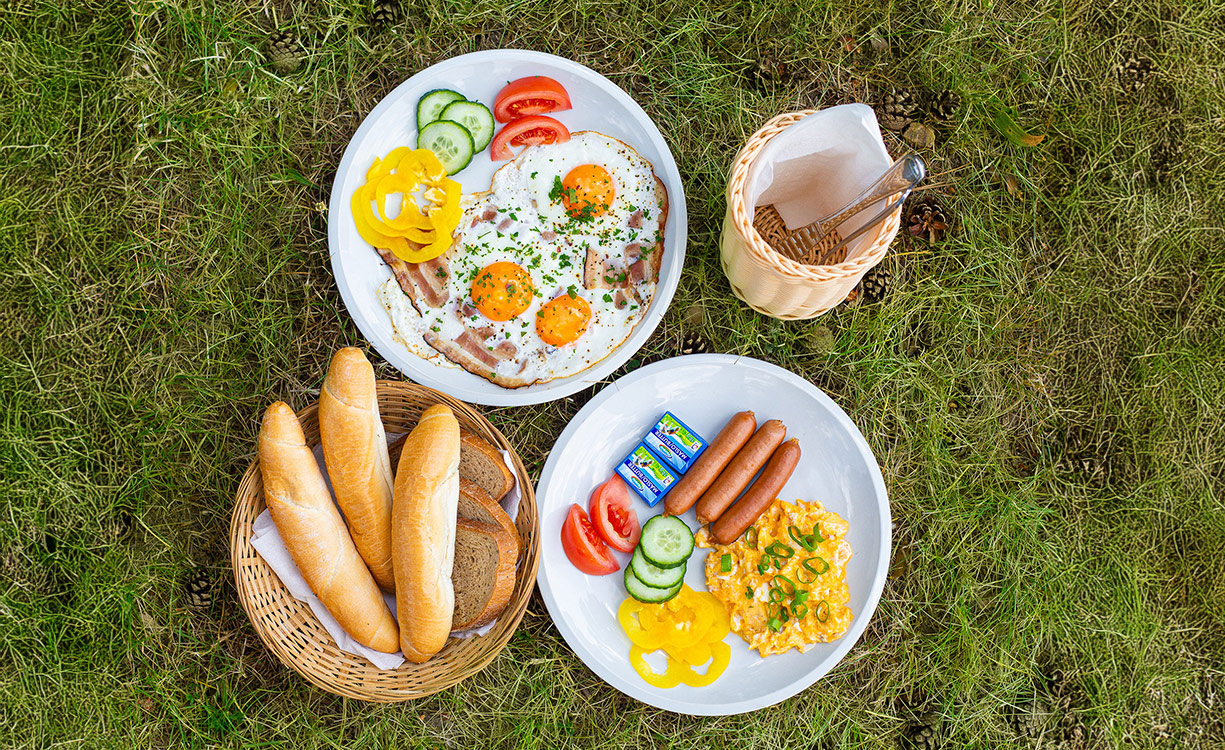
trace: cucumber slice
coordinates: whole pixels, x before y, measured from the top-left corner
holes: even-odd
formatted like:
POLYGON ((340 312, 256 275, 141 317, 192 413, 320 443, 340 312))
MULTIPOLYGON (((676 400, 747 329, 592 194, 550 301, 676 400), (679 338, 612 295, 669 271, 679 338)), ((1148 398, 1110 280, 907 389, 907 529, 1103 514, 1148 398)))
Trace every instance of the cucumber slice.
POLYGON ((683 564, 670 568, 661 568, 652 564, 644 557, 640 547, 634 553, 629 566, 633 570, 633 575, 643 583, 654 588, 667 589, 672 587, 683 580, 687 566, 683 564))
POLYGON ((488 108, 478 102, 454 101, 444 107, 438 119, 458 122, 468 130, 472 137, 476 151, 481 151, 489 144, 493 137, 495 125, 494 117, 488 108))
POLYGON ((458 123, 446 120, 437 120, 427 125, 419 132, 417 147, 429 149, 437 156, 449 175, 455 174, 468 165, 475 151, 473 139, 468 130, 458 123))
POLYGON ((466 98, 457 92, 444 89, 438 89, 428 92, 419 99, 417 107, 417 127, 419 131, 427 125, 441 118, 441 112, 449 104, 455 101, 461 101, 466 98))
POLYGON ((651 517, 643 527, 639 548, 647 561, 660 568, 670 568, 683 565, 692 553, 694 545, 693 534, 687 525, 676 516, 659 516, 651 517))
POLYGON ((672 587, 667 589, 661 589, 648 586, 639 580, 633 573, 631 567, 627 566, 624 577, 626 591, 636 600, 649 603, 659 603, 668 601, 677 595, 683 586, 683 581, 676 584, 672 587))

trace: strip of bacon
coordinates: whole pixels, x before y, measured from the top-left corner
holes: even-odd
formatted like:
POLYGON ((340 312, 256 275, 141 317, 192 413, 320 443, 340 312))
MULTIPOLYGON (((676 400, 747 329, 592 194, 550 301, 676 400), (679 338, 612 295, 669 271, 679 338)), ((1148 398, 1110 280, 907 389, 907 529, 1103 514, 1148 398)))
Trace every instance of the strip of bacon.
POLYGON ((589 290, 600 289, 613 289, 613 284, 608 280, 612 278, 609 274, 605 257, 596 247, 588 247, 584 267, 584 287, 589 290))
MULTIPOLYGON (((512 359, 515 353, 510 350, 514 345, 509 342, 502 342, 491 352, 480 338, 467 330, 454 340, 440 338, 436 333, 428 331, 423 335, 426 343, 469 372, 479 376, 505 388, 517 388, 532 384, 534 380, 513 376, 500 376, 495 373, 498 362, 512 359)), ((526 360, 517 372, 521 373, 525 368, 526 360)))
POLYGON ((409 275, 408 264, 394 255, 389 249, 376 249, 380 256, 390 269, 399 286, 409 299, 414 308, 420 313, 421 309, 417 297, 416 289, 409 275))

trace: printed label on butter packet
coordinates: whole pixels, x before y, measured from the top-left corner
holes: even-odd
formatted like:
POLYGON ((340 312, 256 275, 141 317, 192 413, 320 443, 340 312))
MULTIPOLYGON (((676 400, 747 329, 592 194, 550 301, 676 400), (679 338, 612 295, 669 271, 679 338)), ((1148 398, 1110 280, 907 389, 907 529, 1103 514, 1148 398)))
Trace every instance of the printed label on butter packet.
POLYGON ((678 446, 665 436, 661 435, 657 431, 653 431, 644 438, 644 444, 648 447, 661 459, 672 468, 681 473, 687 471, 689 464, 688 460, 678 446))
POLYGON ((624 479, 649 506, 655 506, 677 480, 677 476, 641 442, 616 469, 616 473, 624 479))
POLYGON ((666 412, 643 441, 649 447, 674 469, 683 475, 706 447, 706 442, 670 412, 666 412))

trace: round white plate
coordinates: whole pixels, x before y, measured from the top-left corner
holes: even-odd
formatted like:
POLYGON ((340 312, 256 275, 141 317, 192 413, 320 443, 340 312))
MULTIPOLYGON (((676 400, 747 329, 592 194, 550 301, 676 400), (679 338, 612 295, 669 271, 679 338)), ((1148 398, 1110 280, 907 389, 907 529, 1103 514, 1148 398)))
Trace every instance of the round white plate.
MULTIPOLYGON (((414 381, 438 389, 464 401, 501 406, 536 404, 567 396, 600 381, 627 361, 650 337, 671 302, 682 271, 687 237, 687 212, 681 179, 672 154, 656 126, 628 94, 599 74, 573 61, 547 54, 520 50, 493 50, 462 55, 427 68, 394 89, 367 116, 345 150, 332 189, 329 211, 329 247, 333 270, 346 308, 363 334, 383 357, 414 381), (665 254, 653 302, 629 338, 602 361, 583 373, 538 385, 508 390, 456 367, 419 358, 394 338, 390 318, 374 292, 392 274, 376 253, 358 234, 349 206, 354 191, 360 187, 373 160, 400 146, 416 146, 415 112, 418 98, 436 88, 453 89, 492 108, 496 95, 507 82, 528 75, 545 75, 560 81, 571 97, 573 109, 553 115, 571 131, 595 130, 626 142, 652 163, 656 174, 667 188, 670 205, 664 239, 665 254)), ((506 162, 492 162, 486 147, 456 177, 466 193, 487 190, 496 168, 506 162)))
MULTIPOLYGON (((832 669, 859 639, 877 605, 887 573, 891 542, 890 509, 879 467, 865 439, 843 411, 817 387, 785 369, 757 360, 716 353, 673 358, 644 367, 608 385, 575 416, 557 441, 536 489, 541 518, 542 554, 538 583, 550 614, 568 644, 597 675, 627 695, 661 709, 693 715, 730 715, 767 707, 803 691, 832 669), (789 437, 798 437, 802 451, 801 462, 779 496, 784 499, 818 500, 850 522, 848 537, 854 553, 846 571, 854 620, 848 632, 837 641, 762 659, 734 634, 728 636, 732 657, 725 673, 709 686, 662 689, 647 685, 628 663, 630 642, 616 620, 617 609, 626 596, 621 575, 585 576, 569 562, 560 543, 560 529, 572 502, 586 507, 591 493, 667 410, 710 441, 735 412, 753 409, 759 423, 774 417, 785 421, 789 437)), ((705 550, 697 547, 688 567, 685 582, 696 590, 705 591, 705 550)), ((634 495, 634 504, 641 522, 662 511, 660 504, 652 509, 634 495)), ((694 531, 699 527, 692 509, 682 517, 694 531)), ((623 569, 630 555, 616 553, 623 569)))

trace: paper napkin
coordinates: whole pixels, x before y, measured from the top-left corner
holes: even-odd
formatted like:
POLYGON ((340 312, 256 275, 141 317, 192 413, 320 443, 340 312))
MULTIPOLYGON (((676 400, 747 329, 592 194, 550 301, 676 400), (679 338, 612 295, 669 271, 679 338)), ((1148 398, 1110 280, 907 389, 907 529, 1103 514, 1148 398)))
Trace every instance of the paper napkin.
MULTIPOLYGON (((879 178, 892 163, 884 145, 874 111, 866 104, 847 104, 824 109, 794 123, 769 140, 751 166, 744 193, 748 217, 758 206, 773 205, 789 230, 797 229, 839 210, 879 178)), ((883 208, 883 204, 858 213, 844 224, 841 233, 845 236, 866 223, 883 208)), ((870 231, 850 246, 846 257, 851 257, 872 239, 870 231)))

